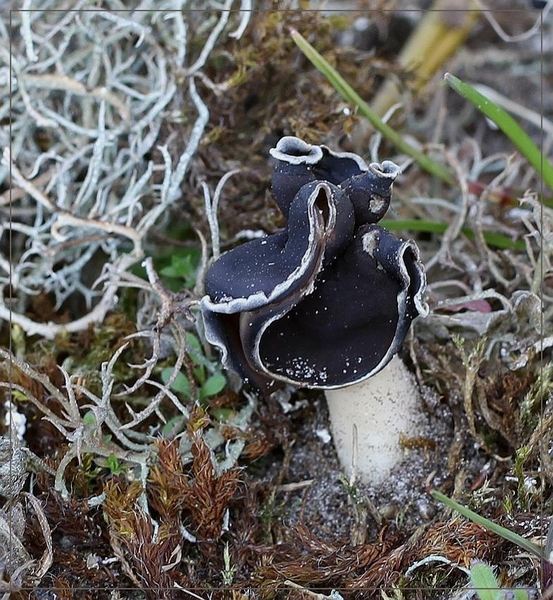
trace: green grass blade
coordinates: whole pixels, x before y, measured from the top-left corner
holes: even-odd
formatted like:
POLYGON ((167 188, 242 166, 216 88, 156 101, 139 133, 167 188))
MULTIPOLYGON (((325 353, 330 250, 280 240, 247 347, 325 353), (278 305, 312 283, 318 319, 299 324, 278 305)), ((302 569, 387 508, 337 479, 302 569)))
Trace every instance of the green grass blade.
POLYGON ((507 112, 471 86, 447 72, 443 78, 453 90, 468 100, 478 109, 495 123, 541 176, 548 187, 553 189, 553 165, 544 157, 539 149, 528 135, 507 112))
POLYGON ((411 157, 425 170, 450 185, 455 185, 455 181, 447 168, 433 160, 428 156, 404 140, 393 128, 388 125, 375 113, 371 109, 346 81, 342 77, 311 45, 305 38, 295 30, 291 30, 291 35, 294 41, 303 53, 311 62, 327 79, 338 93, 347 101, 357 106, 359 111, 373 126, 379 132, 399 150, 411 157))
MULTIPOLYGON (((391 231, 412 231, 428 233, 443 234, 447 229, 450 224, 439 222, 431 221, 420 219, 394 220, 383 219, 379 224, 383 227, 391 231)), ((525 250, 526 246, 523 240, 514 240, 505 235, 492 232, 483 232, 483 237, 488 246, 502 249, 521 250, 525 250)), ((475 235, 471 229, 464 227, 461 232, 469 239, 474 241, 475 235)))
POLYGON ((541 547, 506 528, 498 525, 465 507, 436 490, 431 490, 431 494, 433 498, 445 504, 459 513, 463 516, 525 550, 541 559, 543 555, 543 551, 541 547))

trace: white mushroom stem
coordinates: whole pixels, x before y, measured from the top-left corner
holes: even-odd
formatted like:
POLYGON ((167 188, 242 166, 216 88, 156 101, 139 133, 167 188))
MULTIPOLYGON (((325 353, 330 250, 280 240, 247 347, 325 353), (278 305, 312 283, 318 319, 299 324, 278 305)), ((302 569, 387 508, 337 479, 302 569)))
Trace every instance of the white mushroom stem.
POLYGON ((381 371, 372 377, 358 384, 325 392, 329 411, 331 430, 338 456, 343 469, 349 476, 353 476, 363 483, 377 485, 385 481, 396 466, 400 464, 405 455, 400 442, 402 434, 408 438, 420 436, 423 420, 420 395, 415 379, 398 356, 394 356, 388 365, 381 371))

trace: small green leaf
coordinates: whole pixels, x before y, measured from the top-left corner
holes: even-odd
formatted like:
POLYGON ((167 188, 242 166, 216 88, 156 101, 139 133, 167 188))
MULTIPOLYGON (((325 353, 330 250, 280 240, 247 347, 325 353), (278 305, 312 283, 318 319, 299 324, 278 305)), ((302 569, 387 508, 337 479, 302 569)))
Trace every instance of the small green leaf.
POLYGON ((89 426, 93 426, 97 423, 95 414, 91 411, 89 411, 83 415, 83 424, 89 426))
POLYGON ((106 463, 107 461, 107 466, 110 470, 112 474, 117 475, 121 474, 121 466, 116 456, 112 453, 107 458, 106 463))
POLYGON ((202 345, 198 337, 194 333, 186 332, 185 339, 189 349, 197 352, 198 353, 202 353, 202 345))
POLYGON ((473 588, 477 593, 480 600, 500 600, 503 595, 499 588, 496 578, 491 568, 486 564, 482 562, 476 562, 472 564, 470 571, 470 577, 473 588))
POLYGON ((177 426, 180 426, 183 421, 183 415, 177 415, 168 420, 166 424, 162 428, 161 432, 163 436, 174 435, 176 430, 177 426))
POLYGON ((198 258, 196 249, 190 250, 186 249, 184 255, 173 254, 170 259, 170 264, 160 268, 159 272, 162 276, 170 278, 183 280, 182 286, 189 288, 193 287, 196 281, 198 266, 198 258))
MULTIPOLYGON (((189 381, 185 374, 180 371, 171 385, 171 389, 176 392, 182 394, 186 397, 190 397, 191 393, 191 386, 189 381)), ((169 380, 171 375, 173 372, 173 368, 169 367, 162 370, 161 377, 162 381, 166 384, 169 380)))
MULTIPOLYGON (((192 245, 188 247, 175 247, 172 243, 164 248, 160 248, 154 259, 154 267, 161 277, 165 287, 174 292, 180 292, 185 288, 193 288, 196 282, 199 267, 201 260, 201 251, 190 237, 190 227, 182 224, 176 227, 170 228, 168 232, 168 240, 173 239, 181 241, 189 241, 192 245)), ((146 268, 136 263, 132 268, 132 273, 147 280, 146 268)))
POLYGON ((213 417, 218 421, 226 424, 235 413, 234 409, 222 407, 220 408, 215 408, 210 411, 213 417))
POLYGON ((188 397, 191 395, 191 385, 189 380, 183 372, 179 372, 174 381, 171 387, 175 391, 184 395, 188 397))
POLYGON ((549 188, 553 189, 553 166, 542 153, 530 137, 506 111, 468 84, 449 73, 445 73, 444 79, 453 90, 468 100, 479 110, 496 124, 541 176, 549 188))
POLYGON ((201 390, 201 394, 202 398, 210 397, 217 394, 225 388, 227 382, 225 377, 221 374, 214 374, 209 377, 205 382, 201 390))
POLYGON ((175 265, 173 264, 174 258, 173 256, 172 260, 172 264, 164 267, 160 269, 159 273, 163 276, 175 278, 179 277, 179 271, 175 265))
POLYGON ((473 588, 477 593, 480 600, 530 600, 529 592, 525 589, 500 588, 496 578, 490 566, 480 561, 475 561, 471 566, 470 573, 470 577, 473 588))
POLYGON ((201 387, 205 382, 206 378, 206 372, 205 368, 203 364, 199 364, 193 368, 193 372, 195 380, 198 382, 201 387))
POLYGON ((189 332, 187 332, 185 337, 187 353, 196 365, 204 365, 207 361, 203 353, 203 348, 201 343, 197 336, 189 332))

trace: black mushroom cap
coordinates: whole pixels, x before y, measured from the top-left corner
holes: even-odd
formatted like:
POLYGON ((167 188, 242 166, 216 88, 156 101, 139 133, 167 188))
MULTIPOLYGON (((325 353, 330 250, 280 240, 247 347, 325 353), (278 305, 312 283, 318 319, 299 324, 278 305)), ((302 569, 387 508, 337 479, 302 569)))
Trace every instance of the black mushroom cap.
POLYGON ((272 183, 273 196, 286 218, 290 204, 303 185, 312 181, 323 180, 333 184, 346 191, 353 206, 358 223, 377 223, 388 210, 391 197, 391 185, 400 172, 399 167, 390 161, 385 161, 381 164, 376 163, 366 164, 360 156, 347 152, 333 152, 325 146, 313 146, 298 138, 286 136, 277 143, 276 148, 270 150, 270 155, 278 161, 273 174, 272 183))
POLYGON ((313 146, 295 137, 284 137, 270 153, 277 160, 272 185, 273 194, 287 220, 285 229, 275 234, 248 242, 222 255, 208 270, 205 281, 206 295, 200 303, 207 341, 221 349, 224 365, 255 386, 268 389, 275 380, 303 387, 320 388, 338 388, 364 380, 381 370, 399 350, 413 319, 428 312, 423 296, 426 280, 418 249, 413 241, 401 241, 375 223, 382 218, 390 203, 392 184, 400 170, 392 161, 367 166, 359 156, 351 153, 336 153, 323 146, 313 146))

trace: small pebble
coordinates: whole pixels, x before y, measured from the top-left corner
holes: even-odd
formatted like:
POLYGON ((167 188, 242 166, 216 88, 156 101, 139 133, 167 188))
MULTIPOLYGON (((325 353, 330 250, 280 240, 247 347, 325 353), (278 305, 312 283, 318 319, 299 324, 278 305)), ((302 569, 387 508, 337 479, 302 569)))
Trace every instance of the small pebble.
POLYGON ((421 517, 429 522, 435 515, 435 507, 426 499, 420 498, 422 499, 417 500, 416 505, 418 511, 421 517))
POLYGON ((398 508, 394 503, 390 503, 384 505, 379 508, 379 512, 382 517, 387 520, 394 520, 398 513, 398 508))

